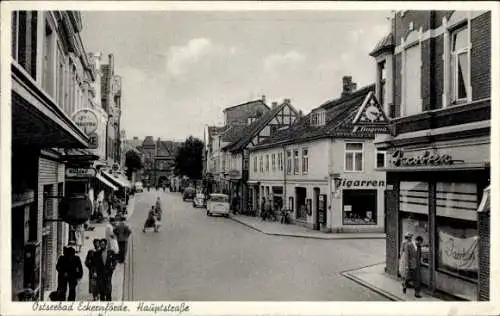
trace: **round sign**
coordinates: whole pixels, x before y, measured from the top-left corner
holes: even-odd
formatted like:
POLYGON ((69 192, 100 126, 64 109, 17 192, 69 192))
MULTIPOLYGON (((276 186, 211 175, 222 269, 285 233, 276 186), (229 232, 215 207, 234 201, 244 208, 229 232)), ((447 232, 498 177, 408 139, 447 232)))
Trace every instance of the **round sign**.
POLYGON ((98 121, 97 116, 94 112, 93 110, 87 109, 82 109, 73 114, 73 120, 78 127, 82 130, 83 130, 86 135, 89 135, 93 133, 97 130, 98 125, 98 121))

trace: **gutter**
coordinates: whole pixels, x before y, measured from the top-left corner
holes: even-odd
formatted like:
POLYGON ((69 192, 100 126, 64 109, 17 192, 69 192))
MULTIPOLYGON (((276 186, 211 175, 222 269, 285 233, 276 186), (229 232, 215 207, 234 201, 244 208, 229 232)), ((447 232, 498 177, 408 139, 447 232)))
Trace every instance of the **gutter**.
POLYGON ((283 170, 283 203, 284 209, 288 209, 287 205, 288 203, 287 195, 287 191, 286 180, 287 180, 286 175, 287 169, 286 165, 283 165, 286 160, 285 161, 286 155, 286 145, 284 144, 282 145, 283 151, 283 158, 282 162, 283 170))

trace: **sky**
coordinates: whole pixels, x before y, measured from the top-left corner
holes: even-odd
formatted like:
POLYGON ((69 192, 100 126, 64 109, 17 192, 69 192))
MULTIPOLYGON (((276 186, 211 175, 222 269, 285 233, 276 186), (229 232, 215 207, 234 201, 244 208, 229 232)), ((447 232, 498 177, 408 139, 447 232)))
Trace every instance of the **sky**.
POLYGON ((83 11, 82 15, 84 27, 81 34, 87 52, 101 52, 104 56, 103 63, 107 63, 107 54, 114 54, 115 74, 122 76, 122 114, 121 123, 127 138, 151 136, 175 140, 183 140, 190 135, 202 138, 205 125, 223 124, 222 109, 266 96, 266 103, 281 102, 288 97, 295 108, 306 113, 328 100, 340 97, 343 75, 350 75, 359 87, 373 83, 375 79, 375 60, 368 55, 380 39, 389 32, 389 11, 120 11, 83 11))

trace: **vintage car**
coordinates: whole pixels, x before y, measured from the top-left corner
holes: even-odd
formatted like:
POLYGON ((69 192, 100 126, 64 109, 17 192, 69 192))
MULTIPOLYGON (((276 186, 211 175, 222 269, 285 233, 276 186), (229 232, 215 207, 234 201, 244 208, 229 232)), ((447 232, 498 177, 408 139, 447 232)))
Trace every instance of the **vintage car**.
POLYGON ((206 206, 206 199, 205 194, 201 193, 197 193, 194 199, 193 200, 193 207, 195 208, 200 207, 205 208, 206 206))
POLYGON ((211 216, 214 214, 218 214, 227 217, 229 216, 230 208, 229 203, 229 199, 228 195, 224 194, 214 193, 212 195, 211 193, 207 202, 207 216, 211 216))
POLYGON ((195 198, 196 194, 196 190, 192 187, 188 187, 183 190, 183 201, 189 200, 193 200, 195 198))

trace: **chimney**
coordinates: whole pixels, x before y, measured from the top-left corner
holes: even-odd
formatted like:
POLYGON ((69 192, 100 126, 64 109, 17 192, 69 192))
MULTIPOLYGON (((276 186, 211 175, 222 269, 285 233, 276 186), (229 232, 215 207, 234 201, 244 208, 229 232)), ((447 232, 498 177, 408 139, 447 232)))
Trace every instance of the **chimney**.
POLYGON ((343 84, 342 97, 348 96, 349 95, 354 92, 357 88, 357 84, 352 82, 352 76, 344 76, 342 79, 343 84))
POLYGON ((109 54, 108 56, 109 60, 109 65, 110 73, 113 74, 114 74, 114 58, 113 54, 109 54))
POLYGON ((285 104, 290 105, 291 103, 291 99, 287 98, 285 98, 284 101, 285 104))
POLYGON ((272 109, 274 109, 278 106, 278 102, 272 102, 272 109))
POLYGON ((264 95, 261 96, 261 100, 265 105, 266 101, 266 96, 264 95))

